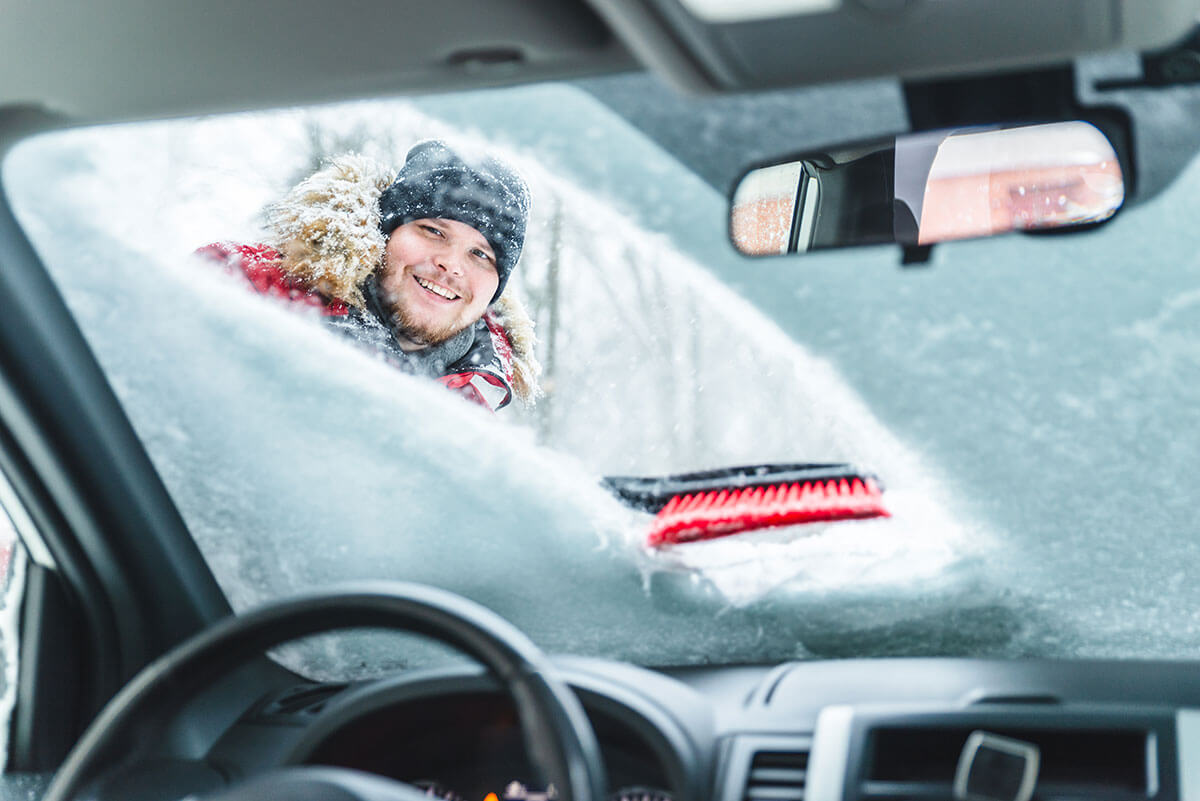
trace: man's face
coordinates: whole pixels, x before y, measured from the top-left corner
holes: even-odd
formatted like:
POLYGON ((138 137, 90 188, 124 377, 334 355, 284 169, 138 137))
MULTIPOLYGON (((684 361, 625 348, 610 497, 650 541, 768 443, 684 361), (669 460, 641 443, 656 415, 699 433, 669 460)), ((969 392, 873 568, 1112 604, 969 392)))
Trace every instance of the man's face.
POLYGON ((469 225, 453 220, 437 218, 411 221, 395 229, 388 241, 380 281, 383 297, 396 318, 404 349, 416 349, 445 341, 482 317, 498 286, 499 278, 493 249, 481 233, 469 225))

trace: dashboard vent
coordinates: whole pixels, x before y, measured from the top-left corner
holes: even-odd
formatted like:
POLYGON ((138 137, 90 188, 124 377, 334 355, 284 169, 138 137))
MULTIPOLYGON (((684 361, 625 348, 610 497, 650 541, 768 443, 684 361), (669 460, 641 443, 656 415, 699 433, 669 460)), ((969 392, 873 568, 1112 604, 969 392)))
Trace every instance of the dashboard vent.
POLYGON ((800 801, 804 798, 807 772, 808 753, 801 751, 759 751, 753 756, 748 774, 742 801, 800 801))

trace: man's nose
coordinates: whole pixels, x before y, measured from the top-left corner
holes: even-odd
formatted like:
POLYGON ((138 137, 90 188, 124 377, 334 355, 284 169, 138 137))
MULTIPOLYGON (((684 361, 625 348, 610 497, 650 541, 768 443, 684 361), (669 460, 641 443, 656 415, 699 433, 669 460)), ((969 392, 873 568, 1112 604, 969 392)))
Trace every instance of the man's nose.
POLYGON ((462 258, 449 248, 442 248, 435 255, 435 263, 443 270, 454 275, 461 275, 464 271, 462 258))

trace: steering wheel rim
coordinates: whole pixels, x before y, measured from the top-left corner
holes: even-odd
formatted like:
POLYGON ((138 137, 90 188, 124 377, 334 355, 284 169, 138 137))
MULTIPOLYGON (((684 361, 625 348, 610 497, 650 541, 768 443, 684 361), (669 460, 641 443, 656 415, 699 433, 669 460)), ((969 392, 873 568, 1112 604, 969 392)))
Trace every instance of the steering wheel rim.
POLYGON ((181 704, 167 701, 170 697, 188 696, 264 652, 298 638, 349 628, 386 628, 425 635, 474 658, 495 674, 514 699, 531 759, 559 789, 559 801, 601 801, 604 794, 604 774, 595 735, 578 699, 556 676, 546 657, 523 633, 489 609, 447 591, 414 583, 376 582, 341 591, 335 589, 271 603, 244 614, 227 618, 190 638, 144 668, 106 705, 69 753, 42 801, 73 801, 82 789, 105 774, 104 762, 132 729, 149 722, 164 723, 164 707, 174 712, 181 704))

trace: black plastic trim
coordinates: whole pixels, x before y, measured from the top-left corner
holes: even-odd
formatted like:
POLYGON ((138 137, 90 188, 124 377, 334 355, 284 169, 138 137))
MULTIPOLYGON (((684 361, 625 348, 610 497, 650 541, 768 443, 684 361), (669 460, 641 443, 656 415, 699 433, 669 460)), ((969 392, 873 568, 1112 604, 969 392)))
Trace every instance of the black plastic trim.
MULTIPOLYGON (((1153 775, 1147 779, 1155 793, 1143 792, 1140 797, 1178 798, 1178 772, 1176 759, 1175 711, 1166 707, 1140 707, 1129 705, 1080 704, 1069 707, 976 706, 958 710, 930 708, 898 711, 893 707, 859 708, 854 713, 849 744, 846 782, 856 798, 915 797, 931 789, 929 782, 875 782, 870 777, 875 732, 885 729, 917 731, 950 728, 983 730, 1004 735, 1020 730, 1036 731, 1044 734, 1082 732, 1144 732, 1157 746, 1146 753, 1157 758, 1157 764, 1148 766, 1153 775)), ((1077 791, 1081 788, 1057 787, 1052 785, 1041 788, 1048 793, 1077 791)), ((933 797, 950 797, 948 780, 933 797)), ((1133 794, 1112 793, 1112 799, 1132 798, 1133 794)), ((1101 788, 1084 788, 1092 794, 1101 788)))
POLYGON ((83 668, 90 651, 80 617, 58 575, 45 567, 28 562, 19 626, 19 675, 16 703, 11 723, 12 745, 7 770, 23 772, 49 772, 60 764, 74 740, 73 734, 82 728, 80 699, 88 696, 93 674, 83 668))

